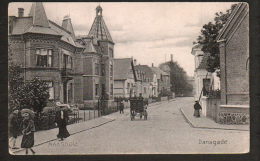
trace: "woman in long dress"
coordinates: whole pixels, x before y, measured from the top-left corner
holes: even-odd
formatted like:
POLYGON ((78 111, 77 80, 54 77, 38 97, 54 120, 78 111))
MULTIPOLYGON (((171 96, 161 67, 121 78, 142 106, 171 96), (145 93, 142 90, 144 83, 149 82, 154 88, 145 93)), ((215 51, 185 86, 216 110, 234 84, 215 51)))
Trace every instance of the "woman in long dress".
POLYGON ((58 112, 57 110, 56 117, 56 122, 59 129, 59 131, 57 137, 58 139, 59 137, 60 141, 64 140, 64 138, 66 138, 70 136, 70 135, 66 127, 67 126, 68 118, 68 113, 66 109, 62 107, 61 108, 58 112))
POLYGON ((28 154, 28 150, 29 148, 31 152, 33 153, 31 154, 35 154, 35 152, 32 148, 34 144, 34 137, 35 127, 34 122, 30 116, 30 114, 28 113, 24 113, 23 115, 22 130, 23 138, 22 136, 21 148, 25 148, 26 150, 25 154, 27 155, 28 154))
POLYGON ((200 110, 202 109, 201 106, 198 101, 195 101, 194 108, 194 116, 196 117, 200 117, 200 110))

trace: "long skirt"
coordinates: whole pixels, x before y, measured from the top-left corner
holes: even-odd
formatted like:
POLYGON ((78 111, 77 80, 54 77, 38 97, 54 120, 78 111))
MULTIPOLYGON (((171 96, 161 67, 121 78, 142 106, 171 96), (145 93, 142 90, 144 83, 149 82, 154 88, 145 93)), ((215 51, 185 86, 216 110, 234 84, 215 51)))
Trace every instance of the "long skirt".
POLYGON ((196 117, 200 117, 200 110, 196 109, 198 110, 194 110, 194 116, 196 117))
POLYGON ((34 143, 34 134, 32 131, 31 133, 27 135, 23 135, 22 139, 21 148, 29 148, 33 147, 34 143))
POLYGON ((66 138, 70 136, 70 135, 66 127, 67 126, 60 126, 59 128, 59 132, 57 136, 59 138, 66 138))

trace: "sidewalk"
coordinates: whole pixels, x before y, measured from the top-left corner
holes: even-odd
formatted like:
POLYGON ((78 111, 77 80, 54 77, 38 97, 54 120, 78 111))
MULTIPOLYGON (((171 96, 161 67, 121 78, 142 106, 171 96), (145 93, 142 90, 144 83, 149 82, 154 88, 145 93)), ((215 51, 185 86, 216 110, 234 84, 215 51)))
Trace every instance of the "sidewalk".
POLYGON ((193 104, 191 103, 192 104, 188 104, 180 108, 181 113, 182 113, 187 121, 192 127, 197 128, 215 129, 231 130, 248 131, 249 131, 249 125, 225 125, 216 123, 215 121, 211 119, 201 115, 201 117, 199 118, 194 117, 193 114, 194 110, 193 108, 193 104))
MULTIPOLYGON (((123 116, 119 114, 119 111, 104 116, 83 122, 72 124, 67 126, 68 132, 69 130, 70 135, 72 135, 85 131, 101 126, 105 124, 117 120, 115 119, 123 116)), ((34 140, 35 138, 34 146, 38 146, 52 141, 57 140, 58 128, 54 128, 54 129, 38 131, 34 133, 34 140)), ((22 139, 22 136, 18 136, 16 142, 16 144, 19 148, 20 147, 22 139)), ((15 150, 10 149, 10 153, 15 153, 23 150, 25 149, 20 148, 15 150)), ((163 103, 163 102, 164 101, 160 102, 151 103, 150 106, 154 106, 163 103)), ((126 111, 124 115, 129 115, 128 108, 126 108, 125 111, 126 111)))
MULTIPOLYGON (((83 122, 72 124, 67 126, 68 132, 69 130, 70 135, 72 135, 85 131, 95 128, 110 122, 114 121, 115 119, 104 116, 101 117, 83 122)), ((34 146, 38 146, 51 141, 57 140, 58 128, 54 128, 54 129, 39 131, 35 132, 34 135, 35 140, 34 145, 34 146)), ((21 145, 22 137, 23 136, 18 136, 16 141, 16 145, 19 147, 21 145)), ((10 153, 10 154, 13 153, 24 150, 24 149, 19 148, 21 149, 12 150, 11 148, 10 153)))

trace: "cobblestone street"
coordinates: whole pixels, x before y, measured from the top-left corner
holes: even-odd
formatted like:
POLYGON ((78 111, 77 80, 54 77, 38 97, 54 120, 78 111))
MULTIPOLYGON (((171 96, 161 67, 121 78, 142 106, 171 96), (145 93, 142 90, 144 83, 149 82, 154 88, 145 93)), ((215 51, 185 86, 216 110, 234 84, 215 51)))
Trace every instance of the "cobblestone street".
MULTIPOLYGON (((201 153, 245 153, 249 151, 249 131, 216 129, 194 128, 189 125, 180 110, 181 106, 188 106, 192 107, 194 101, 192 97, 184 97, 180 98, 176 98, 169 102, 164 102, 157 104, 153 104, 148 107, 148 120, 142 120, 138 117, 133 121, 130 120, 129 109, 126 109, 124 114, 115 113, 102 117, 109 119, 114 119, 116 120, 98 127, 72 135, 64 141, 54 140, 35 147, 36 154, 59 154, 119 154, 147 154, 151 153, 164 154, 172 154, 201 153)), ((25 151, 20 151, 14 154, 24 155, 25 151)), ((84 129, 83 124, 77 127, 84 129)))

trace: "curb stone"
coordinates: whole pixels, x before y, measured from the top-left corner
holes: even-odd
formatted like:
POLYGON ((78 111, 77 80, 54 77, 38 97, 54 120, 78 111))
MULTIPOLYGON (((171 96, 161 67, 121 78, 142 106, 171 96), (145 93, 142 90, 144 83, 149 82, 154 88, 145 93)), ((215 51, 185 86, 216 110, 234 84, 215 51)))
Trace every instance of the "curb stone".
POLYGON ((248 130, 240 129, 228 128, 224 128, 210 127, 196 126, 191 122, 193 121, 190 121, 190 120, 185 114, 182 108, 179 108, 181 112, 185 119, 192 128, 198 128, 205 129, 209 129, 224 130, 228 130, 243 131, 250 131, 248 130))

